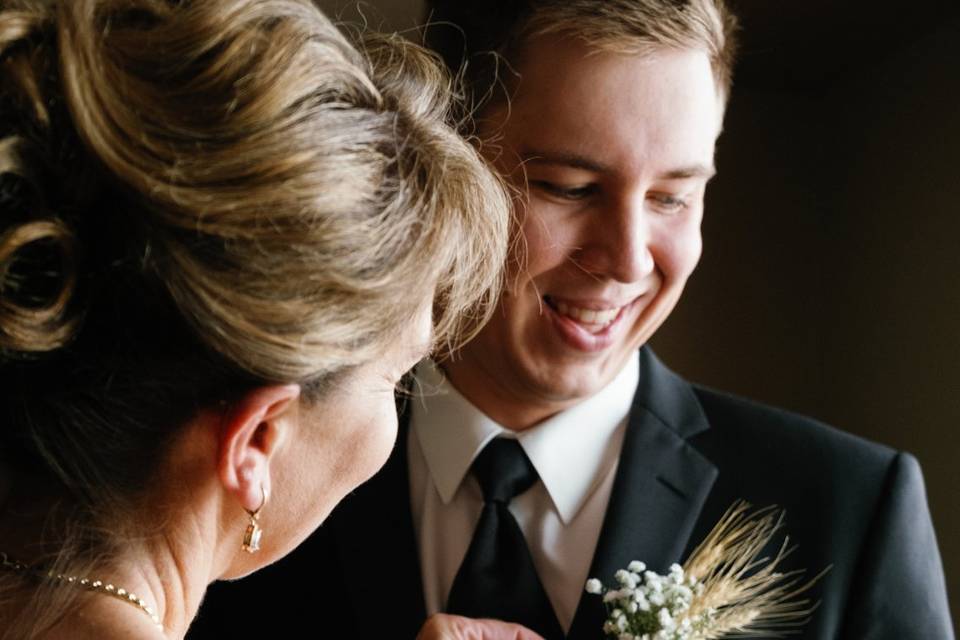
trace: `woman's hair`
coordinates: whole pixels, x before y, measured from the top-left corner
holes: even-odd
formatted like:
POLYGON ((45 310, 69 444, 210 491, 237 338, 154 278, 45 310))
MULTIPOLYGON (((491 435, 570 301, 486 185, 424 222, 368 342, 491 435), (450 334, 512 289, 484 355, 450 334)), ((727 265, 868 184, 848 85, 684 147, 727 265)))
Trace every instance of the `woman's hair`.
POLYGON ((296 382, 314 399, 351 368, 376 358, 432 300, 436 344, 449 349, 468 337, 492 309, 506 252, 509 204, 506 194, 472 147, 455 134, 449 117, 453 89, 440 63, 423 50, 394 37, 364 41, 362 57, 309 0, 0 0, 0 455, 7 465, 49 477, 71 497, 67 522, 95 525, 132 509, 176 427, 201 408, 261 384, 296 382))

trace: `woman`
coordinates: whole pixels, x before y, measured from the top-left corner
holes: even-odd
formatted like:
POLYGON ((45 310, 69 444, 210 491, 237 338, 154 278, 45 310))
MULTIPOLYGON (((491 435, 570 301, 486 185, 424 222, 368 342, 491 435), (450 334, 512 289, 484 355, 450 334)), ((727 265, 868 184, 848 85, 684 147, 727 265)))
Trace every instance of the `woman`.
POLYGON ((433 60, 415 47, 386 42, 370 46, 368 63, 307 0, 1 0, 0 5, 0 313, 0 638, 182 638, 209 581, 246 575, 286 554, 313 530, 346 493, 370 476, 385 460, 395 438, 394 388, 405 371, 430 349, 463 339, 489 309, 505 253, 508 208, 505 195, 473 151, 446 124, 449 89, 433 60))

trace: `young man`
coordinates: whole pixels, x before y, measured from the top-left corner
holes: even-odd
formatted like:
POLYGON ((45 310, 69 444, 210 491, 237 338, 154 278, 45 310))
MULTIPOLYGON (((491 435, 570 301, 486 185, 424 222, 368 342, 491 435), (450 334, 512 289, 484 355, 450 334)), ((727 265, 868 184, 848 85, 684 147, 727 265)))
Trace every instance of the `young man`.
MULTIPOLYGON (((809 596, 822 603, 804 630, 804 638, 943 638, 952 637, 942 572, 917 463, 912 457, 865 442, 800 417, 694 387, 668 371, 644 345, 672 310, 700 256, 704 190, 714 171, 714 150, 730 89, 733 21, 720 0, 534 0, 516 3, 467 3, 437 0, 430 19, 439 25, 450 21, 460 30, 436 28, 436 46, 454 69, 466 59, 465 75, 480 106, 479 136, 500 170, 524 195, 518 208, 522 240, 498 314, 454 360, 418 370, 426 388, 440 390, 412 406, 407 450, 412 517, 427 613, 448 610, 495 616, 502 610, 491 604, 452 606, 484 506, 471 465, 493 437, 516 437, 540 478, 510 503, 561 631, 571 637, 598 637, 602 606, 581 591, 588 576, 610 581, 613 571, 638 558, 662 573, 671 562, 682 561, 736 499, 786 508, 786 531, 798 548, 787 566, 814 573, 832 567, 809 596), (493 82, 491 50, 499 53, 500 86, 493 82)), ((548 636, 557 628, 540 625, 548 636)))
POLYGON ((417 368, 425 399, 410 401, 397 449, 384 471, 344 503, 325 528, 277 577, 293 581, 297 571, 343 577, 340 596, 328 595, 352 628, 393 638, 412 638, 427 615, 443 611, 509 619, 531 626, 548 638, 601 638, 605 612, 599 598, 582 593, 588 576, 611 583, 613 572, 637 558, 659 573, 684 560, 735 500, 786 508, 786 531, 797 548, 783 568, 827 573, 806 596, 820 602, 800 638, 952 639, 943 575, 918 466, 911 456, 860 440, 801 417, 695 387, 666 369, 644 345, 671 312, 700 256, 704 190, 714 171, 714 150, 730 88, 733 21, 720 0, 529 0, 522 2, 468 3, 437 1, 430 19, 457 25, 449 40, 437 26, 438 49, 455 69, 467 54, 466 78, 481 110, 478 131, 486 152, 518 191, 519 240, 506 291, 494 320, 454 359, 417 368), (516 440, 536 474, 520 494, 499 499, 511 513, 496 510, 479 481, 484 450, 504 438, 516 440), (502 542, 508 531, 522 531, 521 546, 505 563, 485 540, 484 528, 502 542))

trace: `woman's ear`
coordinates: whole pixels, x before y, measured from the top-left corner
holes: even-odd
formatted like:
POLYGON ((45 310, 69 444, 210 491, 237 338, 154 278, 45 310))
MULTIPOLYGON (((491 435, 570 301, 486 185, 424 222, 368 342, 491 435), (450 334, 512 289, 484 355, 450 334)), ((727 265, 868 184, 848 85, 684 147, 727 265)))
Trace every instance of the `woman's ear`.
POLYGON ((259 387, 245 394, 225 410, 219 435, 218 474, 223 487, 237 498, 242 507, 249 511, 256 511, 270 495, 270 464, 279 446, 296 426, 300 391, 298 384, 259 387))

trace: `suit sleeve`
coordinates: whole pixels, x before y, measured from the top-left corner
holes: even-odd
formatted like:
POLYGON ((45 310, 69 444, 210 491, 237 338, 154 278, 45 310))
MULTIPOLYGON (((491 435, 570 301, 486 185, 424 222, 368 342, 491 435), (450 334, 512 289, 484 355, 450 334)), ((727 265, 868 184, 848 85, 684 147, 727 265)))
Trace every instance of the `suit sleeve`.
POLYGON ((899 453, 893 460, 888 470, 884 489, 868 530, 856 569, 841 638, 871 640, 952 640, 954 636, 946 594, 945 578, 928 507, 922 475, 918 462, 909 454, 899 453))

